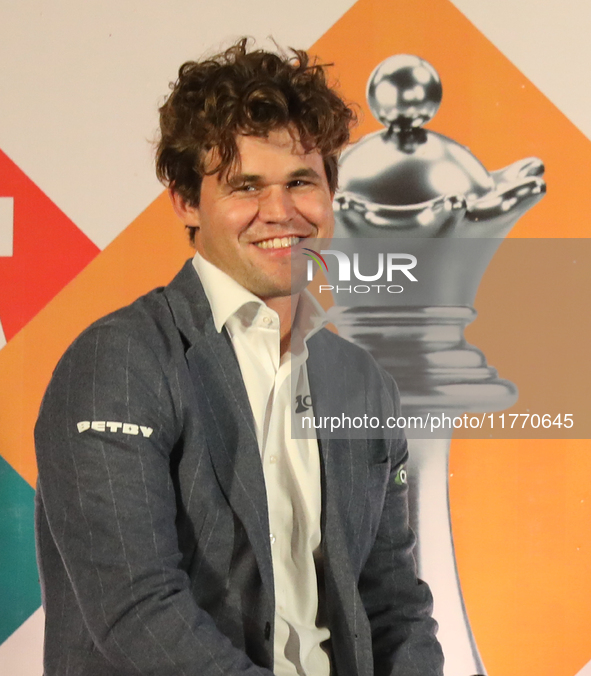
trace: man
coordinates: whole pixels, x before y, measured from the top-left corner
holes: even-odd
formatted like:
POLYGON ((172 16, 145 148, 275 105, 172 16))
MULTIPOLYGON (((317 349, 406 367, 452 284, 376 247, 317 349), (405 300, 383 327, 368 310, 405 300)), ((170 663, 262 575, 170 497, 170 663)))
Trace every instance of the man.
POLYGON ((196 252, 169 286, 154 291, 91 326, 73 344, 58 365, 42 406, 36 432, 39 475, 37 520, 38 548, 46 614, 45 676, 185 675, 311 676, 436 675, 443 669, 428 589, 415 575, 404 482, 400 479, 407 448, 403 439, 293 439, 289 427, 293 389, 312 403, 314 414, 323 414, 343 391, 374 415, 396 415, 398 402, 394 383, 366 353, 324 329, 320 307, 291 280, 305 245, 332 235, 338 154, 347 142, 353 113, 327 85, 323 69, 298 50, 292 58, 248 49, 244 39, 224 53, 202 62, 185 64, 161 112, 161 136, 157 156, 157 173, 169 188, 174 209, 190 231, 196 252))

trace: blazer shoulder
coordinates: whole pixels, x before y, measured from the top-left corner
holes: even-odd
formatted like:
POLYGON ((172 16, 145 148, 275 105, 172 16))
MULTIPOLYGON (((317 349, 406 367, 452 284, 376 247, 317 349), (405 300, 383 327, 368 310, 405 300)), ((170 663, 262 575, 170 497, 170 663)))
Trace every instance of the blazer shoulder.
POLYGON ((156 354, 165 354, 172 351, 182 340, 182 330, 179 323, 183 323, 190 327, 203 313, 203 295, 197 276, 189 259, 172 281, 168 285, 155 288, 141 296, 131 303, 100 318, 91 324, 75 339, 70 347, 86 341, 97 333, 117 335, 123 334, 152 349, 156 354), (187 317, 181 316, 180 320, 174 306, 182 307, 187 304, 197 309, 187 317))
POLYGON ((111 329, 129 334, 147 341, 155 340, 160 334, 169 332, 174 323, 171 312, 164 293, 166 287, 159 287, 136 299, 130 304, 114 311, 97 320, 81 333, 80 337, 90 332, 103 329, 111 329))
POLYGON ((72 397, 83 400, 91 382, 97 391, 121 392, 135 383, 148 396, 157 383, 169 383, 165 388, 159 388, 163 397, 169 390, 169 384, 175 382, 174 375, 184 360, 184 347, 162 288, 156 288, 128 305, 99 319, 86 328, 68 347, 56 365, 44 396, 41 409, 47 408, 50 401, 61 401, 63 392, 70 391, 72 397))
POLYGON ((81 332, 69 347, 65 355, 96 340, 98 334, 108 343, 113 343, 113 348, 118 349, 121 340, 128 340, 150 350, 161 359, 172 357, 176 350, 182 349, 182 342, 170 307, 165 294, 165 287, 157 287, 129 304, 98 319, 81 332))
POLYGON ((133 400, 136 405, 152 406, 158 409, 154 416, 163 423, 176 419, 179 397, 175 378, 184 350, 161 287, 139 298, 129 305, 98 319, 83 331, 67 349, 55 367, 41 404, 37 431, 43 436, 44 424, 56 425, 63 417, 80 412, 84 420, 89 419, 87 411, 98 408, 105 411, 101 420, 124 420, 126 402, 133 400))

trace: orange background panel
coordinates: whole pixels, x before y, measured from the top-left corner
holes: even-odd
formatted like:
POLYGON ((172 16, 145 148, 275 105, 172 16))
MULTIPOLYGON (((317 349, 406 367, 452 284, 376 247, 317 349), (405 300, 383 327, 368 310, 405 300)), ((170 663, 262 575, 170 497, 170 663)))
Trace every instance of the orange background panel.
POLYGON ((535 674, 539 676, 574 676, 590 660, 589 629, 591 625, 590 580, 591 548, 589 538, 591 531, 591 454, 588 440, 473 441, 454 441, 450 469, 450 496, 453 508, 452 524, 460 577, 471 622, 482 658, 490 676, 535 674))
POLYGON ((165 192, 156 200, 0 351, 0 453, 31 485, 35 485, 37 473, 34 454, 33 429, 41 400, 54 368, 62 354, 78 334, 96 319, 131 302, 154 287, 168 283, 191 253, 182 227, 172 210, 165 192))
POLYGON ((503 432, 496 425, 495 436, 505 438, 591 438, 591 419, 589 412, 591 397, 591 314, 587 309, 591 287, 591 239, 513 239, 502 243, 482 279, 475 302, 479 317, 465 331, 466 338, 485 353, 488 361, 506 378, 517 384, 520 398, 513 407, 505 410, 505 420, 514 422, 509 415, 523 413, 557 415, 572 414, 574 422, 572 430, 557 432, 556 426, 551 435, 544 428, 533 429, 520 418, 520 424, 503 432))
MULTIPOLYGON (((591 658, 588 630, 591 618, 591 551, 587 543, 591 529, 588 481, 591 471, 591 441, 494 440, 490 441, 458 440, 452 442, 450 500, 459 572, 476 640, 489 676, 574 676, 591 658)), ((382 128, 365 103, 365 89, 370 72, 384 59, 396 53, 418 54, 438 70, 444 88, 440 111, 427 126, 466 145, 492 171, 532 155, 544 159, 549 194, 517 223, 510 237, 588 237, 588 186, 591 175, 591 142, 447 0, 416 0, 406 3, 393 3, 388 0, 360 0, 311 49, 324 61, 335 63, 334 74, 346 99, 362 104, 362 120, 357 136, 382 128)), ((494 335, 501 335, 503 295, 494 293, 495 283, 504 273, 491 264, 492 280, 485 275, 477 303, 479 315, 490 320, 470 327, 468 336, 487 353, 489 347, 502 377, 529 376, 515 358, 516 346, 545 356, 539 327, 529 320, 527 308, 517 309, 500 345, 493 349, 494 335), (518 318, 520 331, 510 334, 518 318)), ((544 368, 543 358, 533 368, 544 368)))

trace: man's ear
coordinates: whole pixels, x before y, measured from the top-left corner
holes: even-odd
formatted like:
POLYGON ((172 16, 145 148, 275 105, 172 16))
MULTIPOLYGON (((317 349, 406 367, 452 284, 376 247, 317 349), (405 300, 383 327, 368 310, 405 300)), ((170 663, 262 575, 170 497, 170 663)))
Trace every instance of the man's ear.
POLYGON ((179 193, 171 189, 168 189, 168 194, 172 204, 175 213, 185 226, 196 227, 200 227, 199 209, 196 207, 189 205, 179 193))

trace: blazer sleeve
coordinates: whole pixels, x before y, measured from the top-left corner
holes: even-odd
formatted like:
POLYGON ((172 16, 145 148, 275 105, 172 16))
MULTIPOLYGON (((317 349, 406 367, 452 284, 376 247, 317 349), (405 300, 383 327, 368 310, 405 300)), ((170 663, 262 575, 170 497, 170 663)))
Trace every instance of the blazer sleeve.
POLYGON ((39 488, 50 529, 95 646, 119 673, 159 676, 272 676, 269 670, 256 666, 219 631, 210 615, 198 607, 190 591, 189 578, 179 565, 181 559, 175 525, 176 499, 169 472, 171 452, 181 433, 170 388, 162 365, 145 341, 117 327, 105 325, 90 329, 77 340, 59 363, 43 402, 35 433, 39 473, 39 488))
MULTIPOLYGON (((359 591, 371 625, 375 676, 443 676, 443 654, 439 643, 436 638, 437 624, 431 616, 432 608, 432 595, 427 584, 416 577, 415 563, 412 551, 415 543, 415 536, 409 525, 408 486, 399 473, 408 457, 407 442, 403 436, 389 441, 391 466, 382 513, 374 543, 359 580, 359 591)), ((395 410, 399 412, 399 395, 393 379, 384 373, 384 377, 394 400, 395 410)))

